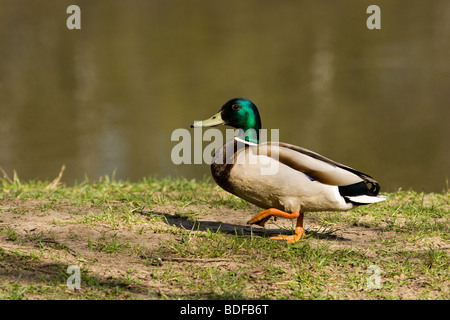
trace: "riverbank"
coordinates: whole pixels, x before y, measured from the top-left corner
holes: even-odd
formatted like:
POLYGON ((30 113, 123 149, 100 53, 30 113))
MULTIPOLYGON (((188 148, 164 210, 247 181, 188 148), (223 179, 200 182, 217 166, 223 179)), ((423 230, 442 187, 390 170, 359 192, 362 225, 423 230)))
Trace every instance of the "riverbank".
POLYGON ((0 299, 375 299, 449 299, 449 192, 427 194, 407 190, 388 194, 390 200, 347 212, 305 213, 306 238, 293 245, 268 239, 273 234, 293 232, 293 222, 281 219, 267 223, 266 228, 251 227, 245 223, 258 211, 257 207, 227 193, 209 181, 147 178, 137 183, 117 181, 105 177, 97 181, 86 181, 68 188, 58 182, 20 181, 16 179, 0 179, 0 299), (77 274, 81 278, 77 287, 77 274))

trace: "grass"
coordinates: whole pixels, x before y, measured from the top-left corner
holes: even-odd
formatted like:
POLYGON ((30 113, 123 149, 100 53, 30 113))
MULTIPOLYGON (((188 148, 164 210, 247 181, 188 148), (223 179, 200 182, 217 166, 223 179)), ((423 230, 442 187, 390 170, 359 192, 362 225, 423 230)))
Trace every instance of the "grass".
MULTIPOLYGON (((405 190, 389 194, 389 200, 375 205, 361 207, 347 212, 307 213, 305 222, 307 237, 293 245, 269 239, 270 232, 257 227, 251 228, 244 223, 259 209, 211 184, 211 180, 161 179, 149 177, 135 183, 118 181, 105 177, 97 181, 85 181, 70 187, 43 181, 0 180, 0 299, 445 299, 449 299, 449 191, 428 194, 405 190), (81 290, 67 289, 67 267, 77 265, 81 272, 81 290), (368 285, 378 275, 381 285, 375 290, 368 285)), ((292 233, 292 223, 279 221, 267 227, 292 233)))

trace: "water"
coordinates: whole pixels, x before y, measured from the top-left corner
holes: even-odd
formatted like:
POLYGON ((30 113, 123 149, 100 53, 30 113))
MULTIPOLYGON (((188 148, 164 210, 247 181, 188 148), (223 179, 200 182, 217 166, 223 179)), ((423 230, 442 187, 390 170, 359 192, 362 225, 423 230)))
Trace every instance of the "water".
POLYGON ((177 143, 170 140, 172 130, 188 127, 193 121, 205 119, 217 112, 226 100, 240 95, 253 100, 260 110, 263 127, 280 129, 280 140, 308 148, 374 176, 386 191, 395 191, 399 188, 441 192, 449 175, 450 39, 450 1, 376 1, 381 9, 381 30, 368 30, 366 25, 368 1, 180 1, 76 1, 81 9, 81 30, 68 30, 66 25, 68 1, 20 1, 6 0, 0 2, 0 166, 11 178, 15 169, 21 179, 54 179, 63 163, 67 166, 62 180, 67 184, 114 174, 116 178, 135 181, 149 175, 200 178, 210 175, 208 164, 175 166, 170 159, 171 150, 177 143))

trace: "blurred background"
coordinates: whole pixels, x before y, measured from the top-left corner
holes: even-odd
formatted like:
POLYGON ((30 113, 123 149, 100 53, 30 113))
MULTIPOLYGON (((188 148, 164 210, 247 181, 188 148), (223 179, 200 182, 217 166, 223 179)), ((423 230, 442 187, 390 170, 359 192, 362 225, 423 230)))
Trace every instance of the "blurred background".
POLYGON ((203 120, 217 112, 228 99, 240 96, 250 98, 259 108, 264 128, 280 130, 280 141, 300 145, 374 176, 380 183, 383 191, 395 191, 399 188, 438 193, 446 188, 450 165, 449 143, 450 81, 450 0, 380 1, 344 0, 338 1, 176 0, 160 1, 125 1, 1 0, 0 5, 0 166, 11 178, 15 169, 22 180, 56 178, 63 163, 67 166, 62 181, 67 184, 114 174, 117 179, 137 181, 146 176, 200 178, 211 175, 208 164, 174 165, 171 160, 171 150, 178 142, 171 142, 171 132, 178 128, 187 128, 195 120, 203 120), (381 7, 381 30, 368 30, 366 7, 375 3, 381 7), (81 7, 81 30, 68 30, 66 8, 73 3, 81 7))

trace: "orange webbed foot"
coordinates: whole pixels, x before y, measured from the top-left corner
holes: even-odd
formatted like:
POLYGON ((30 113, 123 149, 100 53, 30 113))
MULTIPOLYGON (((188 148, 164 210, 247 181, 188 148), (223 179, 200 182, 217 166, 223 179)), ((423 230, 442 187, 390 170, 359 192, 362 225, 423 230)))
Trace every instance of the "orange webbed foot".
POLYGON ((262 211, 257 214, 251 219, 248 222, 248 224, 256 224, 264 227, 265 224, 273 215, 275 218, 280 217, 291 219, 297 218, 297 222, 294 235, 278 235, 270 238, 276 240, 284 240, 289 243, 293 243, 298 241, 305 236, 303 225, 303 213, 296 212, 290 213, 285 212, 274 208, 272 208, 262 211))
POLYGON ((295 233, 292 235, 278 235, 270 238, 270 239, 279 240, 284 240, 288 242, 289 243, 294 243, 298 241, 302 238, 306 236, 306 235, 302 226, 301 228, 297 228, 295 229, 295 233))

